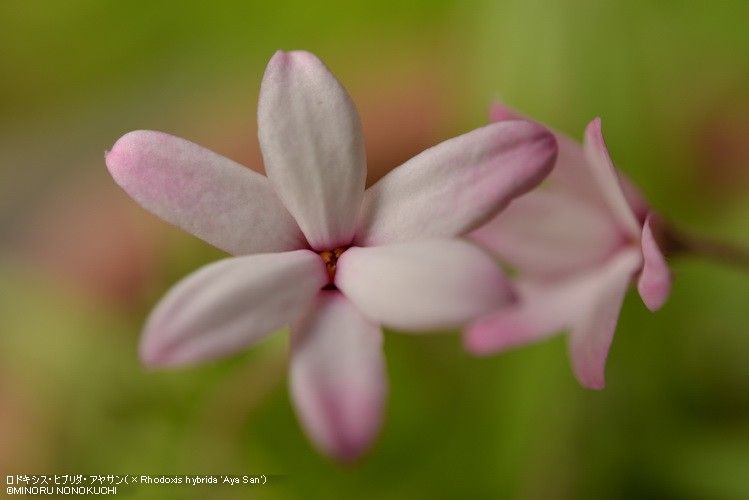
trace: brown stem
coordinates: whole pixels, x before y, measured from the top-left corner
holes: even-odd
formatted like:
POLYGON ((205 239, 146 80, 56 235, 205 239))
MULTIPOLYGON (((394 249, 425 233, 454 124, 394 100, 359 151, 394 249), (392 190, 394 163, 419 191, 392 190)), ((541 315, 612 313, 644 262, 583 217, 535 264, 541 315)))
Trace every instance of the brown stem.
POLYGON ((695 236, 671 229, 665 234, 667 242, 666 245, 668 253, 675 255, 688 254, 708 258, 714 261, 749 271, 749 250, 735 245, 704 238, 695 236))

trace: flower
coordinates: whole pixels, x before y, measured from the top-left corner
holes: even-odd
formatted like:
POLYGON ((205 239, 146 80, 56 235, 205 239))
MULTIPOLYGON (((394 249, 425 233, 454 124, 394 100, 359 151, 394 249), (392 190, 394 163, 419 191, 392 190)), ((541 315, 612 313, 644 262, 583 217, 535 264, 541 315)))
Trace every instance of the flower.
POLYGON ((271 58, 262 81, 258 109, 259 139, 268 178, 187 141, 156 131, 134 131, 120 138, 105 158, 114 180, 139 203, 162 218, 236 256, 205 266, 179 283, 165 296, 148 318, 139 351, 148 366, 184 365, 222 356, 249 346, 279 328, 291 325, 290 390, 300 421, 313 442, 322 451, 341 460, 354 460, 365 450, 379 429, 387 386, 380 325, 407 330, 424 330, 457 326, 508 303, 514 295, 493 260, 473 244, 456 238, 483 224, 516 196, 536 186, 550 170, 557 152, 554 137, 540 125, 518 120, 492 124, 442 143, 412 158, 365 191, 365 154, 358 115, 346 91, 321 62, 309 52, 278 52, 271 58))
MULTIPOLYGON (((671 277, 666 261, 657 241, 660 228, 659 218, 649 208, 631 183, 618 173, 610 157, 602 135, 600 119, 596 118, 586 127, 583 145, 563 135, 556 134, 560 151, 553 172, 541 187, 513 202, 504 212, 471 234, 471 238, 492 251, 503 261, 517 270, 518 303, 480 318, 466 329, 465 344, 475 354, 488 354, 543 339, 564 329, 569 329, 569 349, 573 370, 580 383, 588 388, 603 389, 605 364, 626 290, 635 274, 640 295, 649 310, 655 311, 663 305, 670 291, 671 277)), ((506 107, 498 104, 491 109, 492 121, 499 122, 520 116, 506 107)))

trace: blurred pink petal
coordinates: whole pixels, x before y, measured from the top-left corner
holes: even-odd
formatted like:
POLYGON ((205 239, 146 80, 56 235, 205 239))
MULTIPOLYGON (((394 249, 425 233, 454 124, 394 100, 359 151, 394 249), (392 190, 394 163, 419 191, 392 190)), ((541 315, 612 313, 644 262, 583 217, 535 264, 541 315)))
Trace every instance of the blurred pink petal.
POLYGON ((466 329, 464 340, 465 347, 472 353, 478 355, 488 355, 542 340, 560 331, 566 326, 570 310, 569 305, 576 299, 570 291, 575 285, 567 282, 546 286, 518 281, 516 287, 519 299, 516 303, 488 314, 473 323, 466 329))
MULTIPOLYGON (((600 162, 596 161, 596 165, 591 164, 585 150, 578 141, 552 130, 556 139, 558 147, 558 155, 554 167, 545 184, 544 189, 561 192, 568 196, 575 196, 579 201, 598 206, 601 211, 608 213, 610 203, 607 199, 607 190, 602 188, 600 179, 611 188, 610 179, 607 170, 611 169, 612 164, 601 135, 599 142, 605 149, 598 152, 598 156, 605 161, 600 162)), ((630 206, 640 220, 644 220, 644 211, 648 211, 646 202, 635 186, 620 172, 615 170, 625 197, 630 206)), ((527 119, 516 111, 501 103, 493 103, 490 108, 490 116, 493 121, 527 119)), ((589 129, 594 122, 588 125, 589 129)), ((600 132, 600 122, 598 127, 600 132)))
POLYGON ((650 210, 647 201, 641 191, 621 172, 617 171, 619 183, 623 194, 638 223, 643 224, 650 210))
MULTIPOLYGON (((500 260, 518 270, 517 285, 520 296, 517 305, 487 315, 467 328, 465 342, 468 349, 477 354, 487 354, 542 339, 565 329, 570 330, 570 354, 575 375, 588 388, 603 388, 605 363, 625 292, 634 275, 641 271, 638 287, 644 302, 652 310, 661 306, 668 296, 671 280, 667 265, 653 235, 650 216, 646 221, 647 204, 635 187, 616 170, 604 142, 599 118, 587 125, 583 146, 562 135, 556 134, 559 152, 555 167, 547 182, 537 190, 519 199, 488 224, 472 233, 471 237, 495 253, 500 260)), ((494 105, 490 111, 491 118, 501 120, 518 117, 517 113, 503 105, 494 105)))
POLYGON ((328 280, 324 266, 318 255, 308 250, 300 250, 292 252, 254 255, 225 259, 203 267, 174 286, 156 307, 147 321, 140 350, 143 363, 153 366, 171 366, 196 363, 232 353, 244 348, 276 330, 298 319, 307 309, 320 289, 328 280))
POLYGON ((570 326, 569 347, 571 362, 577 379, 583 386, 593 389, 602 389, 605 384, 605 365, 626 291, 634 275, 642 264, 642 258, 637 250, 631 249, 622 252, 613 258, 595 274, 585 285, 586 290, 582 290, 580 293, 586 292, 587 300, 580 304, 580 308, 572 319, 570 326))
MULTIPOLYGON (((557 156, 551 172, 547 177, 543 189, 563 191, 567 195, 574 194, 588 202, 597 203, 600 197, 597 185, 590 176, 584 152, 579 143, 563 134, 552 132, 557 142, 557 156)), ((491 105, 489 114, 491 121, 496 122, 511 120, 529 120, 513 109, 501 103, 496 102, 491 105)))
POLYGON ((368 447, 379 431, 387 388, 384 356, 382 350, 382 334, 377 324, 365 318, 352 303, 337 291, 327 291, 319 294, 316 305, 301 322, 292 327, 292 348, 290 374, 291 393, 300 419, 307 433, 320 450, 342 461, 351 461, 359 457, 368 447))
POLYGON ((471 233, 471 238, 501 256, 503 261, 522 273, 553 278, 584 270, 607 259, 621 246, 623 238, 607 213, 595 210, 583 199, 542 187, 517 199, 498 217, 471 233))
POLYGON ((106 163, 113 178, 129 195, 154 214, 223 250, 235 255, 263 252, 295 250, 304 247, 304 240, 294 220, 284 208, 265 177, 215 153, 183 139, 152 131, 133 131, 121 137, 106 155, 106 163))
POLYGON ((444 142, 421 153, 388 174, 366 191, 355 241, 357 245, 367 246, 391 243, 416 238, 451 237, 461 235, 485 222, 503 208, 514 198, 536 186, 549 172, 556 156, 556 145, 552 136, 543 128, 529 122, 516 121, 490 125, 444 142))
POLYGON ((625 292, 633 275, 641 264, 641 257, 636 250, 631 249, 615 256, 599 268, 591 269, 576 276, 550 283, 519 282, 517 287, 520 294, 518 303, 493 313, 475 322, 466 330, 465 343, 468 350, 478 355, 486 355, 545 339, 564 330, 570 330, 570 352, 574 370, 581 383, 587 387, 601 389, 604 384, 604 366, 625 292))
POLYGON ((597 181, 599 190, 607 204, 610 212, 616 219, 620 228, 633 238, 639 238, 642 229, 624 195, 617 171, 609 155, 602 133, 600 119, 596 118, 586 127, 583 148, 586 155, 591 177, 597 181))
POLYGON ((297 220, 312 248, 322 250, 349 244, 353 236, 366 181, 366 161, 363 136, 357 112, 347 92, 317 57, 307 52, 299 51, 285 53, 278 51, 268 64, 261 87, 258 109, 258 132, 267 175, 287 208, 297 220))
POLYGON ((642 271, 638 280, 637 288, 644 303, 652 312, 661 308, 670 293, 671 285, 671 274, 664 256, 657 243, 653 233, 653 227, 654 214, 649 214, 645 221, 641 240, 644 263, 642 271))
POLYGON ((509 303, 514 296, 502 273, 490 257, 469 243, 461 240, 424 240, 369 248, 353 247, 343 253, 338 262, 336 285, 365 315, 389 327, 407 330, 421 330, 459 326, 483 314, 509 303))

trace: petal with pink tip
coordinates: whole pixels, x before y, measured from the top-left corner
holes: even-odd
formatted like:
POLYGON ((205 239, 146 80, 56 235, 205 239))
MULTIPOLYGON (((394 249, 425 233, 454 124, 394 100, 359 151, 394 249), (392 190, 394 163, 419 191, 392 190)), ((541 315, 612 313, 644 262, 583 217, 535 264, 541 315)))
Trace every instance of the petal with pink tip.
POLYGON ((106 162, 111 175, 124 190, 144 207, 166 221, 175 225, 219 248, 235 255, 301 249, 305 244, 304 238, 296 223, 280 201, 265 177, 241 165, 186 140, 156 131, 133 131, 121 137, 106 155, 106 162))
POLYGON ((318 58, 311 53, 300 51, 286 52, 278 51, 269 62, 261 86, 258 110, 259 138, 267 174, 283 202, 298 223, 313 248, 320 250, 349 244, 353 236, 364 190, 366 174, 366 162, 363 138, 358 114, 347 92, 318 58))
POLYGON ((591 174, 596 181, 599 189, 611 213, 622 228, 631 238, 639 238, 641 228, 626 198, 621 185, 619 175, 610 156, 602 134, 600 118, 596 118, 586 127, 583 147, 587 158, 591 174))
MULTIPOLYGON (((546 179, 545 185, 548 189, 561 191, 576 196, 593 204, 598 203, 598 207, 607 207, 596 181, 591 174, 587 159, 581 143, 562 133, 550 129, 557 141, 558 153, 554 167, 546 179)), ((519 119, 534 121, 500 102, 496 102, 491 105, 489 113, 491 121, 515 120, 519 119)))
POLYGON ((470 243, 460 240, 425 240, 416 242, 401 243, 378 247, 355 247, 349 249, 339 257, 335 282, 339 289, 367 316, 390 327, 407 330, 424 330, 459 326, 512 301, 514 294, 500 269, 488 255, 470 243))
POLYGON ((153 311, 147 321, 140 348, 141 360, 151 366, 173 366, 190 364, 226 355, 244 348, 303 315, 320 289, 328 280, 326 269, 318 255, 308 250, 300 250, 292 252, 254 255, 225 259, 206 266, 187 277, 170 290, 153 311))
MULTIPOLYGON (((566 135, 552 130, 558 143, 558 157, 552 173, 548 177, 549 184, 559 184, 563 190, 577 195, 590 201, 599 203, 601 207, 607 208, 609 204, 606 198, 606 193, 601 191, 596 176, 588 164, 588 160, 581 144, 566 135)), ((647 211, 647 204, 644 198, 634 185, 620 172, 616 171, 623 194, 638 221, 643 221, 647 211)), ((517 119, 528 119, 513 109, 499 102, 494 102, 490 107, 489 115, 491 121, 497 121, 517 119)), ((608 157, 607 150, 604 155, 608 157)))
POLYGON ((470 234, 470 238, 496 254, 501 261, 510 265, 530 278, 560 278, 601 264, 623 244, 623 237, 608 214, 593 203, 561 190, 551 190, 543 186, 516 200, 491 221, 470 234))
POLYGON ((361 314, 343 295, 336 291, 321 292, 313 308, 292 330, 292 348, 290 372, 291 393, 298 416, 309 437, 321 451, 341 461, 353 461, 366 450, 380 429, 387 384, 381 329, 361 314))
POLYGON ((421 153, 389 173, 366 191, 355 241, 356 245, 371 246, 416 239, 459 236, 481 225, 501 210, 514 198, 533 188, 549 173, 556 155, 556 143, 552 135, 539 125, 522 121, 505 121, 489 125, 444 142, 421 153))
POLYGON ((652 311, 660 309, 670 294, 672 279, 669 268, 664 256, 659 247, 653 232, 653 227, 655 223, 655 217, 652 212, 647 215, 643 229, 641 243, 643 259, 643 268, 638 281, 638 291, 645 305, 652 311))
POLYGON ((573 370, 578 380, 583 386, 593 389, 602 389, 605 384, 605 365, 624 297, 633 275, 642 266, 642 258, 638 249, 629 249, 616 256, 589 279, 581 291, 588 297, 585 303, 580 305, 577 315, 572 319, 569 340, 569 350, 573 370))

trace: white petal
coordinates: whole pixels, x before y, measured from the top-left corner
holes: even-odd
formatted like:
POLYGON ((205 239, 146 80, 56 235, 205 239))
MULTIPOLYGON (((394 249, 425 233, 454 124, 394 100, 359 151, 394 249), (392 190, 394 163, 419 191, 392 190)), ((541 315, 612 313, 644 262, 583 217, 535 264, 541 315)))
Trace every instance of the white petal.
POLYGON ((267 174, 283 202, 296 220, 313 248, 320 250, 329 249, 349 244, 352 240, 364 190, 366 171, 364 143, 358 114, 346 91, 320 60, 310 53, 297 51, 287 53, 279 51, 273 56, 266 69, 261 88, 258 110, 259 137, 267 174))
POLYGON ((293 250, 305 247, 306 243, 296 223, 278 198, 265 177, 241 165, 186 140, 155 131, 133 131, 120 138, 106 156, 106 163, 113 178, 124 190, 144 207, 163 219, 234 255, 293 250))
POLYGON ((423 152, 392 171, 366 191, 355 242, 359 246, 371 246, 418 239, 461 236, 483 224, 496 214, 514 198, 533 188, 549 173, 556 155, 556 143, 553 137, 545 128, 529 122, 512 121, 492 124, 444 142, 423 152))
POLYGON ((359 457, 368 447, 379 431, 387 388, 385 364, 382 348, 382 334, 378 326, 362 316, 350 302, 337 291, 321 292, 313 309, 292 331, 292 351, 290 380, 292 397, 299 417, 309 437, 321 451, 343 461, 351 461, 359 457))
POLYGON ((456 327, 510 302, 514 296, 502 272, 492 259, 474 245, 462 240, 426 240, 376 247, 352 247, 339 257, 335 284, 367 316, 390 327, 407 330, 421 330, 456 327))
POLYGON ((148 318, 141 344, 141 358, 145 364, 156 366, 168 366, 189 364, 222 356, 244 348, 277 329, 298 319, 304 313, 315 296, 328 280, 324 264, 318 255, 308 250, 299 250, 294 252, 254 255, 226 259, 204 267, 187 277, 170 290, 148 318))

